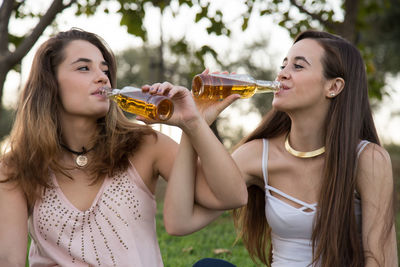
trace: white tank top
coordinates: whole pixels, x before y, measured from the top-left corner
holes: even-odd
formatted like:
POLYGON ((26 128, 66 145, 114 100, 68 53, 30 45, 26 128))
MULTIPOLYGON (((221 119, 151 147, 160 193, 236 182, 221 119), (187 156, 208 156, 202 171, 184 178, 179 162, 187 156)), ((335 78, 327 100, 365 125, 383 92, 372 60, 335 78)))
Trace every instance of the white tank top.
MULTIPOLYGON (((265 185, 265 210, 266 218, 271 229, 271 238, 273 248, 272 255, 272 267, 301 267, 310 266, 312 259, 312 238, 313 225, 317 207, 317 203, 309 204, 291 196, 268 184, 268 174, 267 170, 268 164, 268 140, 263 138, 263 151, 262 166, 265 185), (271 191, 302 206, 299 208, 295 207, 280 199, 273 196, 271 191)), ((356 206, 355 206, 357 222, 361 223, 361 204, 359 198, 355 199, 356 206)), ((358 152, 357 159, 369 141, 362 140, 358 146, 358 152)))

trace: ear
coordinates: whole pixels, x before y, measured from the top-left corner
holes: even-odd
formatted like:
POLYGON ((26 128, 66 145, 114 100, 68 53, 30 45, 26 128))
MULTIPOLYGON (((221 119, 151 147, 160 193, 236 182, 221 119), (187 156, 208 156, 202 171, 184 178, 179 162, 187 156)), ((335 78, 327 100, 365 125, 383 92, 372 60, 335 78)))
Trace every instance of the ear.
POLYGON ((345 85, 345 82, 343 78, 338 77, 330 80, 327 82, 326 93, 326 97, 329 98, 333 98, 340 94, 343 89, 345 85))

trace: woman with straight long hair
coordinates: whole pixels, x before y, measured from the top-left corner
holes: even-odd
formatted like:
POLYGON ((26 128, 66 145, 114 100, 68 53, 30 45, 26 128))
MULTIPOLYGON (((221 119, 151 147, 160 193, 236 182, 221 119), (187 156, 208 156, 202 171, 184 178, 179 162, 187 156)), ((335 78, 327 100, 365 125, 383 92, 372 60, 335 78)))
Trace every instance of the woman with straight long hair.
MULTIPOLYGON (((156 203, 154 194, 158 177, 169 180, 178 146, 172 139, 146 125, 142 125, 129 121, 115 102, 109 100, 101 91, 106 87, 116 88, 116 66, 114 56, 102 39, 95 34, 77 29, 56 34, 41 45, 35 55, 29 77, 19 99, 15 122, 10 137, 10 148, 0 159, 0 266, 25 266, 28 237, 28 231, 32 241, 29 254, 29 266, 163 266, 155 228, 156 203)), ((185 88, 165 82, 143 86, 142 90, 151 94, 168 95, 174 104, 174 113, 167 123, 181 128, 186 134, 190 143, 195 149, 201 163, 188 179, 204 180, 204 188, 199 187, 199 203, 205 200, 230 209, 245 204, 247 191, 240 172, 229 154, 211 131, 201 113, 197 109, 190 92, 185 88), (221 170, 216 163, 228 165, 229 170, 221 170), (228 186, 235 194, 225 193, 228 186), (223 184, 224 190, 214 190, 223 184), (213 187, 213 191, 207 189, 208 184, 213 187)), ((215 115, 237 98, 233 97, 225 101, 209 106, 204 112, 205 118, 215 115)))
MULTIPOLYGON (((267 113, 258 127, 239 144, 233 156, 242 173, 248 187, 248 202, 246 206, 234 212, 235 223, 252 259, 274 267, 337 266, 398 266, 394 218, 392 166, 389 155, 379 142, 372 116, 369 102, 365 66, 359 51, 349 42, 338 36, 323 32, 310 30, 299 34, 284 60, 277 78, 282 87, 274 95, 271 111, 267 113)), ((193 192, 195 187, 184 179, 185 173, 181 172, 168 183, 165 207, 169 211, 166 226, 167 230, 173 234, 181 235, 196 231, 218 216, 213 211, 197 206, 187 191, 193 192), (184 218, 184 225, 175 218, 184 218)), ((186 148, 183 152, 189 155, 193 150, 186 148)), ((178 156, 182 161, 186 157, 178 156)))

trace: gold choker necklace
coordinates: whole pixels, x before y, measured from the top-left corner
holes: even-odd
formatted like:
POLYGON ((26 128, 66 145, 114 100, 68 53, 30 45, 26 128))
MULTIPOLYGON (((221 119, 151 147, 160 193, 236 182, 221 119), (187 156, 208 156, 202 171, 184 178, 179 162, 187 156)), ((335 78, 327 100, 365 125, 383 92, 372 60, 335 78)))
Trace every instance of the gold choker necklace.
POLYGON ((325 146, 322 147, 316 150, 311 151, 307 152, 298 151, 292 148, 289 143, 289 133, 286 137, 285 144, 285 149, 292 155, 296 157, 303 158, 309 158, 318 156, 324 153, 325 151, 325 146))
POLYGON ((94 149, 94 147, 88 150, 84 147, 82 147, 82 151, 81 152, 75 151, 71 149, 65 145, 61 143, 61 146, 68 151, 73 154, 77 155, 76 160, 75 158, 75 163, 76 163, 78 167, 84 167, 87 165, 88 161, 88 159, 86 155, 87 153, 94 149))

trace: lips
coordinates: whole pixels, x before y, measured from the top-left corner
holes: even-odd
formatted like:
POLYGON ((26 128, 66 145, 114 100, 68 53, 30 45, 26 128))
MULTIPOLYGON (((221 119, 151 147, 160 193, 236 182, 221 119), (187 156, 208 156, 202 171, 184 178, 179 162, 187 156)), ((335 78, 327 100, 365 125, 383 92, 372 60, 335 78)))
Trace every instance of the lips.
POLYGON ((104 89, 103 90, 104 87, 104 86, 99 88, 90 95, 103 95, 104 89))
POLYGON ((286 85, 281 83, 281 87, 280 85, 281 90, 289 90, 290 88, 290 87, 286 85))

